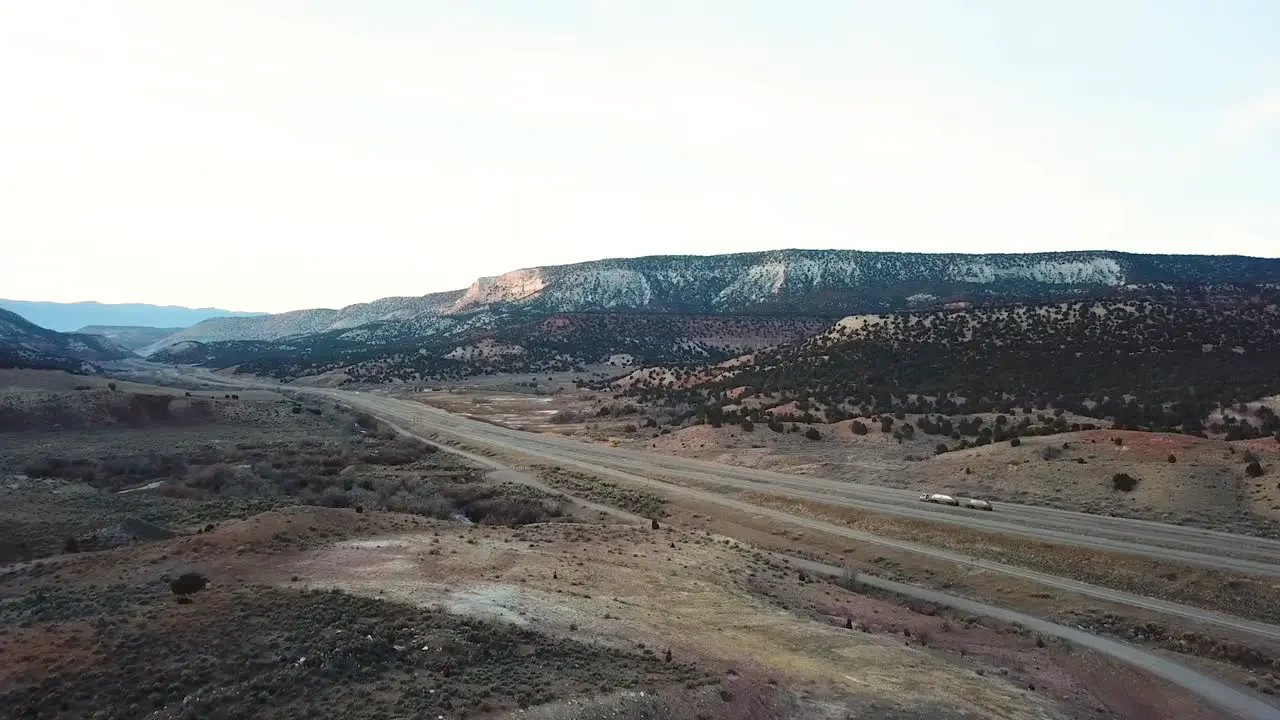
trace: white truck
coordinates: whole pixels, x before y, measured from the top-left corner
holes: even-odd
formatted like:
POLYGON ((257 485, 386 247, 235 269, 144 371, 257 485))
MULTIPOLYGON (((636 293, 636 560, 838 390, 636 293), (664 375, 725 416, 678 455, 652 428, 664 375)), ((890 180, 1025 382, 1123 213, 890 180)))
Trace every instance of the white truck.
POLYGON ((949 495, 937 493, 923 493, 919 498, 921 501, 980 510, 990 511, 994 509, 989 501, 969 498, 959 499, 949 495))
POLYGON ((959 506, 960 502, 955 498, 948 495, 936 493, 926 493, 921 495, 919 499, 922 501, 938 504, 944 504, 954 506, 959 506))

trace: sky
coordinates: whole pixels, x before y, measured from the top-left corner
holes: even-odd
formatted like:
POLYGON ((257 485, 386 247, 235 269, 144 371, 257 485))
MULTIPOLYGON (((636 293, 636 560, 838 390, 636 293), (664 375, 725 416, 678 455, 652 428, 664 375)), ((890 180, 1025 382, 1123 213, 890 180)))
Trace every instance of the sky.
POLYGON ((796 0, 467 0, 43 0, 0 5, 0 297, 53 301, 139 302, 275 312, 466 287, 476 278, 525 267, 648 254, 706 254, 796 247, 949 252, 1012 252, 1084 249, 1280 256, 1280 4, 1271 0, 1081 0, 1071 3, 1025 0, 796 0))

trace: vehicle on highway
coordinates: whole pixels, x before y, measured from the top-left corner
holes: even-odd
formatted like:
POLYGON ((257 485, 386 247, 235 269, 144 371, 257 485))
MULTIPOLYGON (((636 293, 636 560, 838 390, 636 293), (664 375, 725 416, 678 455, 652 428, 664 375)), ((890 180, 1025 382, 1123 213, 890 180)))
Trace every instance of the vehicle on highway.
POLYGON ((975 509, 989 511, 994 510, 990 502, 984 500, 968 498, 970 499, 964 499, 963 506, 970 509, 975 509))
POLYGON ((944 504, 954 506, 960 506, 960 501, 949 495, 934 493, 926 493, 921 495, 919 499, 922 501, 939 504, 944 504))

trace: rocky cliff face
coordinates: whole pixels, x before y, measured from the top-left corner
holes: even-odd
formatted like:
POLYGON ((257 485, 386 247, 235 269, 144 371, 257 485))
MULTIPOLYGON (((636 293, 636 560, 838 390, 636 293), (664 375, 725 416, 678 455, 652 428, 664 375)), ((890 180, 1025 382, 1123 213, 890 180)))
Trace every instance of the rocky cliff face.
POLYGON ((715 256, 663 256, 607 260, 572 265, 526 269, 476 281, 445 313, 466 313, 481 307, 515 306, 544 312, 579 312, 597 310, 633 310, 732 314, 780 311, 800 306, 840 314, 862 310, 906 308, 909 298, 972 295, 980 297, 1039 296, 1113 288, 1138 283, 1274 282, 1280 279, 1280 260, 1238 257, 1136 255, 1103 251, 1091 252, 977 255, 788 250, 715 256))
POLYGON ((379 324, 378 335, 432 332, 440 319, 466 317, 488 310, 499 314, 622 311, 711 314, 781 314, 796 313, 837 315, 898 310, 952 298, 1038 300, 1100 293, 1134 284, 1171 283, 1280 282, 1280 259, 1204 256, 1137 255, 1104 251, 1056 253, 964 255, 846 251, 786 250, 714 256, 654 256, 525 269, 478 280, 467 289, 412 298, 389 298, 336 310, 306 310, 257 318, 216 318, 197 324, 144 349, 144 354, 182 341, 273 340, 379 324))

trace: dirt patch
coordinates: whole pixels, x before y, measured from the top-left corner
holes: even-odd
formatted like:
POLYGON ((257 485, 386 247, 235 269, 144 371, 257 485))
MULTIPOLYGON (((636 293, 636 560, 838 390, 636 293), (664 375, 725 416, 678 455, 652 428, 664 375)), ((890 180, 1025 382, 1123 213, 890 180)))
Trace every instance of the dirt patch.
POLYGON ((1035 641, 978 626, 956 631, 955 642, 936 647, 903 637, 904 628, 939 633, 945 618, 917 613, 892 601, 849 592, 828 583, 799 581, 794 571, 747 546, 722 538, 629 528, 581 528, 543 525, 510 530, 490 529, 454 534, 393 536, 361 543, 346 543, 306 557, 297 567, 303 582, 479 613, 523 626, 561 632, 611 646, 634 646, 711 663, 728 663, 738 671, 773 673, 780 682, 817 682, 820 686, 842 688, 885 709, 920 712, 919 717, 948 717, 944 711, 977 713, 981 717, 1019 717, 1048 712, 1044 700, 1089 697, 1090 709, 1104 703, 1062 677, 1049 660, 1020 664, 1015 676, 1000 673, 997 663, 1008 662, 1035 641), (846 616, 866 625, 866 633, 843 628, 846 616), (959 676, 946 665, 960 662, 970 669, 959 676), (1026 679, 1041 690, 1030 694, 1021 683, 1026 679))
MULTIPOLYGON (((476 698, 513 711, 521 697, 467 683, 398 664, 405 631, 433 648, 436 626, 384 609, 409 605, 462 622, 566 641, 644 663, 696 668, 684 681, 644 670, 630 686, 611 671, 600 677, 572 675, 612 667, 591 657, 564 669, 562 654, 552 654, 571 682, 540 681, 531 699, 552 718, 592 718, 591 709, 616 708, 637 720, 656 708, 669 709, 671 718, 843 718, 846 714, 890 720, 978 717, 1076 717, 1119 707, 1093 681, 1068 672, 1067 660, 1081 654, 1016 632, 807 577, 752 547, 722 536, 621 526, 538 524, 514 528, 471 526, 388 513, 294 506, 220 526, 207 533, 88 555, 73 555, 11 569, 1 575, 0 627, 0 649, 24 662, 6 667, 23 676, 19 693, 2 699, 38 706, 49 717, 73 717, 90 698, 114 717, 168 700, 151 695, 181 690, 216 709, 233 695, 253 704, 271 701, 303 715, 315 704, 363 702, 392 714, 411 712, 414 688, 452 688, 453 717, 477 713, 476 698), (128 668, 105 668, 117 647, 122 653, 147 652, 179 668, 216 650, 220 659, 189 677, 164 675, 160 687, 127 675, 128 668), (389 670, 335 679, 273 659, 279 656, 342 657, 379 639, 397 652, 360 658, 360 664, 389 670), (174 605, 162 581, 190 568, 205 572, 214 584, 191 605, 174 605), (312 688, 313 698, 258 684, 239 674, 239 664, 312 688), (370 605, 316 607, 296 598, 331 598, 334 587, 365 596, 370 605), (46 676, 73 687, 66 712, 42 699, 46 676), (140 686, 145 697, 118 697, 106 684, 140 686), (240 649, 207 640, 205 632, 240 638, 240 649), (284 588, 281 606, 259 585, 262 581, 284 588), (286 613, 313 622, 295 635, 286 613), (394 645, 379 635, 388 625, 397 635, 394 645), (316 635, 315 645, 295 645, 302 635, 316 635), (243 612, 259 619, 229 627, 243 612)), ((1189 697, 1170 718, 1215 718, 1189 697)), ((1131 686, 1164 698, 1184 696, 1139 677, 1131 686)), ((505 669, 478 670, 500 679, 505 669)), ((520 659, 541 662, 542 650, 520 659)))

